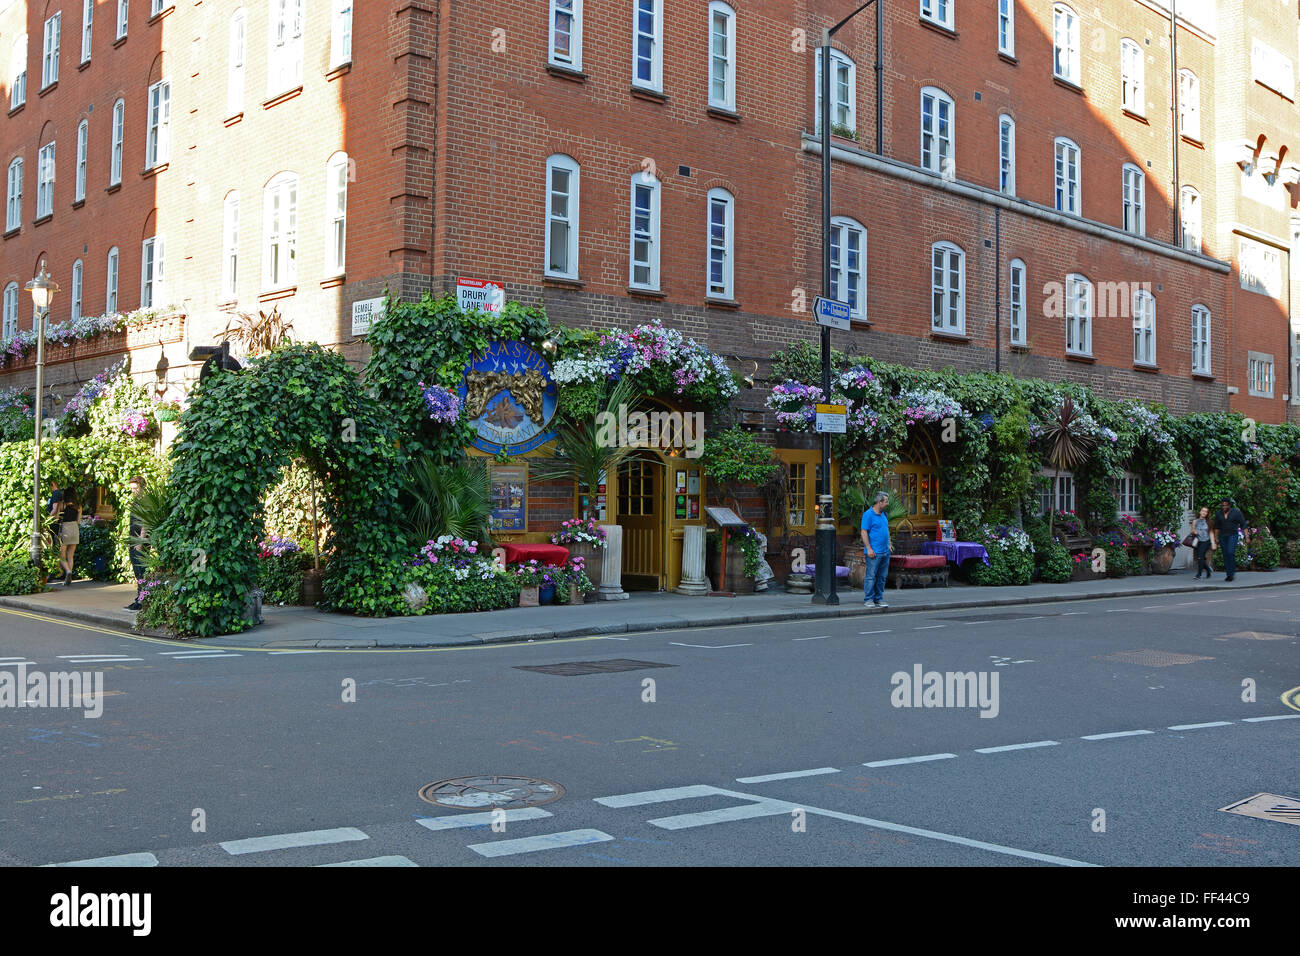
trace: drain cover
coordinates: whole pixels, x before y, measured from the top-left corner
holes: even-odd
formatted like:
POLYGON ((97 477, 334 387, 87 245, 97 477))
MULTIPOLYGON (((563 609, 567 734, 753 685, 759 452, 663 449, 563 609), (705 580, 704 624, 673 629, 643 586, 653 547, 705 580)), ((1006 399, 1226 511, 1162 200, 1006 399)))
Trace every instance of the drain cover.
POLYGON ((1112 654, 1096 656, 1092 659, 1157 667, 1161 667, 1215 660, 1213 657, 1185 654, 1147 649, 1123 651, 1112 654))
POLYGON ((1220 809, 1224 812, 1228 812, 1268 820, 1300 825, 1300 800, 1271 793, 1259 793, 1252 797, 1220 809))
POLYGON ((516 669, 561 676, 576 676, 601 673, 613 673, 648 668, 674 667, 675 665, 626 659, 611 659, 602 661, 585 661, 533 666, 517 666, 516 669))
POLYGON ((517 809, 550 803, 564 796, 566 791, 560 784, 538 778, 508 775, 478 775, 451 778, 425 785, 418 792, 421 799, 436 805, 460 809, 494 808, 517 809))

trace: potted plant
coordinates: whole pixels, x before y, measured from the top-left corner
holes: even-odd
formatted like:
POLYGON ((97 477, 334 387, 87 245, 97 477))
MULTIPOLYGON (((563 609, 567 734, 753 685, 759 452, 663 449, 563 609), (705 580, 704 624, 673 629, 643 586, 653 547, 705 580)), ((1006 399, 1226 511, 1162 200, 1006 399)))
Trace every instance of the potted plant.
POLYGON ((520 587, 519 607, 539 607, 540 595, 540 587, 543 583, 544 570, 534 558, 515 566, 513 572, 520 587))
POLYGON ((582 559, 583 568, 594 587, 600 584, 603 553, 606 540, 606 530, 591 517, 582 517, 563 521, 559 531, 551 535, 550 542, 567 547, 573 560, 582 559))
POLYGON ((553 603, 566 604, 570 595, 570 584, 569 575, 564 567, 545 567, 542 576, 542 582, 539 588, 539 604, 545 606, 553 603))
POLYGON ((1171 568, 1176 549, 1180 543, 1176 532, 1164 530, 1153 530, 1151 534, 1152 540, 1151 562, 1150 567, 1153 574, 1167 574, 1171 568))
POLYGON ((575 556, 571 558, 568 571, 571 591, 569 598, 569 603, 580 604, 585 600, 586 595, 594 593, 596 586, 592 581, 586 571, 586 560, 581 556, 575 556))

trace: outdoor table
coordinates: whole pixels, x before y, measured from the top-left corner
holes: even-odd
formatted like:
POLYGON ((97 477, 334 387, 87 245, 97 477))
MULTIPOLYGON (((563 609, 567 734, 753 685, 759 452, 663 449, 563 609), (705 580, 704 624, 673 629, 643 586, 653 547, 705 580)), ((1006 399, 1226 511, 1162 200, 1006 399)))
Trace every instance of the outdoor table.
POLYGON ((926 541, 921 546, 921 553, 929 555, 942 555, 950 562, 959 566, 965 560, 978 557, 985 565, 989 565, 988 553, 984 546, 976 542, 950 541, 926 541))
POLYGON ((536 560, 543 566, 563 566, 569 561, 570 553, 566 547, 548 543, 504 542, 499 545, 504 551, 506 564, 511 564, 536 560))
MULTIPOLYGON (((842 578, 847 578, 849 574, 849 568, 845 566, 836 565, 836 575, 837 579, 842 578)), ((816 570, 816 563, 808 563, 805 567, 807 574, 815 576, 816 570)))

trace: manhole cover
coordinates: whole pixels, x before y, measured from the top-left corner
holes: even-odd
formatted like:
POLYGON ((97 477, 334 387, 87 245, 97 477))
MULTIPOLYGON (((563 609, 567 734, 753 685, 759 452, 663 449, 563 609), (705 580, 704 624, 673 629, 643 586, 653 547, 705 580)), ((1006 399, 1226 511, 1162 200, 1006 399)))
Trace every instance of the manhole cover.
POLYGON ((1250 798, 1220 809, 1224 812, 1228 812, 1267 820, 1300 825, 1300 800, 1271 793, 1259 793, 1250 798))
POLYGON ((571 662, 548 665, 517 666, 518 669, 559 676, 576 676, 601 673, 613 673, 648 668, 674 667, 675 665, 626 659, 610 659, 612 660, 571 662))
POLYGON ((560 784, 542 779, 524 776, 500 775, 478 775, 452 778, 424 785, 418 792, 421 799, 436 805, 460 809, 496 808, 513 809, 543 805, 559 799, 565 795, 565 790, 560 784))
POLYGON ((1147 649, 1123 651, 1112 654, 1096 656, 1092 659, 1157 667, 1161 667, 1215 660, 1213 657, 1178 653, 1147 649))

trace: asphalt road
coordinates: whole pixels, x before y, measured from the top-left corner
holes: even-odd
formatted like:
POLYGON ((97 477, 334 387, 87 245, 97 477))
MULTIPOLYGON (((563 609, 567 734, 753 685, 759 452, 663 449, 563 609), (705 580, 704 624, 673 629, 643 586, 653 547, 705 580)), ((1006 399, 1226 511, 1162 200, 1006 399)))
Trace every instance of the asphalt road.
POLYGON ((1238 593, 1216 593, 924 613, 885 612, 868 617, 441 650, 277 652, 153 641, 6 611, 0 616, 0 672, 77 670, 103 672, 103 716, 87 720, 79 708, 7 710, 0 728, 6 771, 0 777, 0 864, 27 865, 106 859, 108 863, 217 866, 351 864, 628 866, 632 865, 1217 866, 1300 865, 1300 829, 1285 809, 1264 820, 1219 810, 1262 792, 1300 799, 1300 699, 1300 589, 1280 588, 1238 593), (419 788, 448 778, 498 774, 536 777, 565 789, 558 800, 493 816, 491 797, 472 789, 464 810, 424 802, 419 788), (944 706, 895 706, 926 699, 894 681, 919 670, 983 675, 985 705, 947 695, 944 706), (519 668, 618 659, 635 662, 627 671, 562 676, 519 668))

